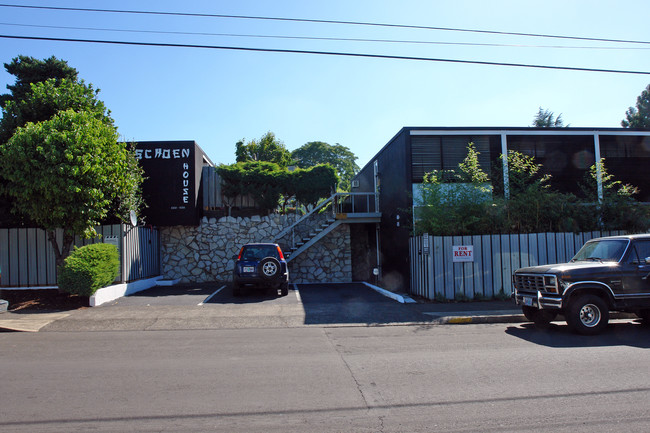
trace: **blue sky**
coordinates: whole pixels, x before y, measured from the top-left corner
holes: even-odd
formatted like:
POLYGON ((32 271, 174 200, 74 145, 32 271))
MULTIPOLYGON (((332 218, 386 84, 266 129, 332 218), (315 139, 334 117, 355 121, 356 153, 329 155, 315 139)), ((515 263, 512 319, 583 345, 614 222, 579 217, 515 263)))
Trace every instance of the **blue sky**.
MULTIPOLYGON (((636 75, 535 69, 416 61, 186 48, 111 45, 0 39, 0 62, 5 63, 20 54, 43 59, 52 55, 68 61, 84 79, 102 90, 99 96, 111 111, 122 137, 127 140, 195 140, 215 163, 234 163, 235 143, 241 139, 251 140, 272 130, 290 151, 315 140, 346 145, 356 154, 361 167, 404 126, 481 126, 504 127, 529 126, 539 107, 551 109, 573 127, 617 127, 642 90, 650 83, 650 75, 636 75)), ((138 15, 23 9, 0 7, 0 34, 13 35, 344 52, 643 71, 650 71, 650 44, 623 44, 443 31, 260 20, 138 15), (405 40, 453 43, 501 44, 510 46, 475 46, 282 39, 203 35, 140 33, 34 27, 27 25, 178 32, 405 40), (548 48, 561 45, 583 48, 548 48)), ((224 1, 76 1, 8 0, 5 4, 118 9, 355 21, 650 41, 650 29, 647 25, 650 5, 646 0, 621 2, 607 1, 432 1, 330 0, 326 2, 242 0, 224 1)), ((15 79, 2 69, 0 76, 0 91, 15 79)))

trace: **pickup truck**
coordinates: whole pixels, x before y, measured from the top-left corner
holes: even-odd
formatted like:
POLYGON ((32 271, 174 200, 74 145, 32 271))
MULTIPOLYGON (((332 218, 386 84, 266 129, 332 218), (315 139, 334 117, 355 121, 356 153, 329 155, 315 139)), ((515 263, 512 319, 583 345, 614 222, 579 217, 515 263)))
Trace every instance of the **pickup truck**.
POLYGON ((626 235, 598 238, 588 241, 568 263, 534 266, 517 269, 513 275, 513 297, 516 303, 522 306, 523 314, 530 320, 539 325, 544 325, 554 320, 559 314, 563 315, 569 327, 575 332, 586 335, 593 335, 601 332, 607 327, 610 311, 634 313, 646 323, 650 323, 650 235, 626 235))

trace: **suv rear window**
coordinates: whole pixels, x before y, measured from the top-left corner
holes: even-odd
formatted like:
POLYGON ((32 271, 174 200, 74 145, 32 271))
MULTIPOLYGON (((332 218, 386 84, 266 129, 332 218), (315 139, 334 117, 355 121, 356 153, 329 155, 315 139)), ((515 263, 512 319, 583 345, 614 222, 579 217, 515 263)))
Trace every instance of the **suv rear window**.
POLYGON ((254 246, 245 246, 241 256, 243 260, 260 260, 267 257, 273 257, 279 260, 280 259, 277 247, 273 245, 256 245, 254 246))

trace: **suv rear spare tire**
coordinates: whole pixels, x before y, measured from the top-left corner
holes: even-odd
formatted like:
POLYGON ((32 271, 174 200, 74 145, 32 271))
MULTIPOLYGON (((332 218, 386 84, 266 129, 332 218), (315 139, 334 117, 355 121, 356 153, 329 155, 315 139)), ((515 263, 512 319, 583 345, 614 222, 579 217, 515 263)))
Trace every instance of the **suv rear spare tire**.
POLYGON ((260 261, 259 266, 259 274, 263 278, 271 280, 276 278, 279 276, 281 268, 280 267, 280 262, 276 258, 272 257, 266 257, 260 261))

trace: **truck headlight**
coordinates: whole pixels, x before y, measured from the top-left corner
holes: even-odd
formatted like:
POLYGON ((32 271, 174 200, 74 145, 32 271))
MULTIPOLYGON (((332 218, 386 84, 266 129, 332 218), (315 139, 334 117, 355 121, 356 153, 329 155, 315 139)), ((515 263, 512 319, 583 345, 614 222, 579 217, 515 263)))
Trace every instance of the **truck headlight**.
POLYGON ((570 286, 570 282, 560 279, 558 279, 558 286, 560 289, 560 293, 562 293, 570 286))

